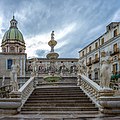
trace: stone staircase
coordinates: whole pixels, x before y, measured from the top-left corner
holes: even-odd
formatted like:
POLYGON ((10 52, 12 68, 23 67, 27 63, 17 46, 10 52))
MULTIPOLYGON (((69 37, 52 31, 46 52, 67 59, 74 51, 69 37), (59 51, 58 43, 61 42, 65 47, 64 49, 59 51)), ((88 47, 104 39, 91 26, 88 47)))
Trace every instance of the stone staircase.
POLYGON ((42 118, 43 116, 46 118, 53 118, 57 117, 58 118, 75 118, 80 115, 86 116, 87 115, 92 115, 94 116, 98 114, 98 109, 92 102, 85 94, 80 88, 81 87, 73 86, 45 86, 47 87, 36 88, 30 96, 24 105, 21 110, 21 114, 39 114, 42 118))

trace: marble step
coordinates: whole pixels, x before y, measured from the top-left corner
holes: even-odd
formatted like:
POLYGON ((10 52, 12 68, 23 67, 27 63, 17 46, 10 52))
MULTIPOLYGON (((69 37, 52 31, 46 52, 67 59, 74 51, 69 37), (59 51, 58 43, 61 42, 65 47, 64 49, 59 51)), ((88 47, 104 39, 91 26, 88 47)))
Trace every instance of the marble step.
POLYGON ((88 97, 84 94, 56 94, 58 95, 54 94, 48 95, 50 94, 46 95, 42 94, 44 95, 31 95, 30 98, 44 98, 42 97, 46 98, 47 96, 47 98, 52 97, 88 97))
POLYGON ((85 110, 90 111, 98 111, 98 108, 92 107, 87 107, 89 106, 85 107, 59 107, 53 106, 49 106, 45 107, 47 106, 43 107, 45 106, 40 107, 36 106, 38 107, 33 106, 35 107, 28 106, 30 107, 26 106, 28 107, 24 107, 23 106, 22 111, 87 111, 85 110))
POLYGON ((78 89, 73 89, 75 88, 71 89, 73 88, 63 89, 56 89, 58 88, 52 89, 42 89, 36 88, 39 90, 34 90, 35 92, 39 92, 44 91, 42 92, 47 91, 45 92, 49 91, 47 92, 52 91, 58 92, 59 91, 66 91, 64 92, 71 91, 72 92, 73 90, 73 92, 77 91, 75 92, 80 91, 82 92, 82 90, 78 89))
POLYGON ((67 115, 74 114, 75 115, 82 114, 87 115, 85 114, 89 115, 87 114, 93 114, 94 115, 99 113, 99 111, 95 111, 97 110, 93 111, 22 111, 19 113, 26 114, 39 114, 43 115, 41 114, 46 115, 67 115))
POLYGON ((88 100, 90 99, 86 97, 82 97, 76 96, 78 97, 71 97, 73 96, 69 97, 63 97, 65 96, 61 97, 44 97, 32 98, 33 97, 28 98, 28 101, 34 100, 32 101, 45 100, 88 100))
POLYGON ((56 87, 52 86, 47 86, 49 87, 44 87, 38 88, 35 90, 44 89, 52 89, 50 90, 55 89, 76 89, 76 90, 80 89, 80 87, 74 86, 67 86, 69 87, 65 86, 59 86, 61 87, 57 86, 59 87, 55 86, 56 87))
POLYGON ((94 104, 88 103, 59 103, 53 102, 55 103, 48 102, 50 103, 43 102, 45 103, 27 103, 23 106, 25 107, 29 106, 27 107, 32 106, 30 107, 36 106, 34 107, 39 106, 39 107, 42 106, 54 106, 58 107, 58 106, 62 107, 66 106, 64 107, 71 107, 69 106, 73 107, 77 106, 75 107, 89 106, 96 106, 94 104))
POLYGON ((27 100, 25 104, 30 103, 30 104, 37 103, 35 104, 39 103, 41 104, 44 103, 91 103, 91 104, 93 103, 89 100, 85 100, 87 99, 83 100, 79 99, 81 100, 66 100, 62 99, 64 100, 39 100, 33 101, 27 100))
POLYGON ((73 83, 63 82, 64 83, 60 82, 48 82, 46 83, 38 83, 37 86, 46 86, 51 85, 52 87, 52 85, 56 86, 54 85, 59 86, 68 86, 66 85, 71 86, 77 86, 77 83, 73 83))
POLYGON ((31 96, 35 96, 46 95, 69 95, 67 94, 72 95, 83 95, 88 96, 86 95, 84 94, 86 93, 80 92, 75 93, 77 92, 70 93, 72 92, 67 92, 55 93, 50 92, 48 93, 44 92, 46 93, 42 93, 38 92, 40 93, 32 93, 31 96))

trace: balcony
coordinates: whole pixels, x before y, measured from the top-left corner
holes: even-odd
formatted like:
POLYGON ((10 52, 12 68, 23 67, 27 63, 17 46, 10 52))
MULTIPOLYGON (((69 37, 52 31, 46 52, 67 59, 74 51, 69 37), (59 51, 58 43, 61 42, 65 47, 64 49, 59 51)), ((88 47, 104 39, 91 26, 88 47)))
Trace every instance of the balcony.
POLYGON ((119 53, 119 48, 114 49, 112 52, 111 50, 110 56, 111 56, 115 55, 119 53))
POLYGON ((88 66, 92 65, 92 62, 90 60, 86 65, 88 66))
POLYGON ((99 62, 99 58, 95 58, 93 61, 94 65, 95 64, 99 62))

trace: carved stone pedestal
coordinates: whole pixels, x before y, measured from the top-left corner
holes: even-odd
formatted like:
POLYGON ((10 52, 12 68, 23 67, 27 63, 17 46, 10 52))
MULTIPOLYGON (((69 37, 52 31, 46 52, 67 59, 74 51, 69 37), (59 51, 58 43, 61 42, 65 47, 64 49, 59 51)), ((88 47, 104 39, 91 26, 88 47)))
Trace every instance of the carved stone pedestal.
POLYGON ((118 96, 114 96, 114 91, 112 89, 108 88, 103 88, 105 89, 101 89, 99 93, 100 93, 99 102, 99 103, 101 106, 100 111, 105 114, 120 114, 120 97, 118 96))
POLYGON ((9 114, 17 114, 18 112, 18 110, 17 109, 21 106, 22 102, 21 103, 21 98, 1 98, 0 101, 0 115, 4 114, 8 115, 9 114))
POLYGON ((99 91, 101 97, 104 96, 113 96, 114 92, 113 89, 109 88, 104 88, 99 91))

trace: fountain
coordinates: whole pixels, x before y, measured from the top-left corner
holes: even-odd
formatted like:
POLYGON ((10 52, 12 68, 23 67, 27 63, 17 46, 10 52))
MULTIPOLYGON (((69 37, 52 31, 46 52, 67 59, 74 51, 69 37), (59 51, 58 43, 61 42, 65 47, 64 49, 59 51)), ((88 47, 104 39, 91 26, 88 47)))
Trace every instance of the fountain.
POLYGON ((51 35, 51 39, 48 43, 48 44, 51 48, 50 54, 49 52, 46 57, 50 60, 50 72, 49 70, 50 75, 54 76, 56 68, 55 67, 55 60, 58 58, 59 54, 55 52, 54 51, 54 47, 55 47, 57 43, 58 42, 54 40, 54 31, 52 31, 51 35))
POLYGON ((54 51, 54 47, 55 47, 57 43, 58 42, 54 40, 54 31, 52 31, 51 35, 51 39, 48 43, 48 44, 51 48, 50 54, 49 52, 46 57, 50 60, 50 67, 49 72, 49 76, 47 76, 43 79, 47 82, 56 82, 62 78, 59 76, 55 75, 56 69, 55 64, 55 60, 58 58, 59 54, 55 52, 54 51))

